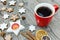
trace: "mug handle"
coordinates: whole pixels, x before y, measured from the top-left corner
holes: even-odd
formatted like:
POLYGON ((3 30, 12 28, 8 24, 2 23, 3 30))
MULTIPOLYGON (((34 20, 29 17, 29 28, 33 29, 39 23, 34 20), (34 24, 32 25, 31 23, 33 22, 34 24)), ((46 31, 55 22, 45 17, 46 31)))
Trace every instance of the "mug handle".
POLYGON ((55 4, 54 6, 53 4, 55 11, 56 12, 59 8, 57 4, 55 4))

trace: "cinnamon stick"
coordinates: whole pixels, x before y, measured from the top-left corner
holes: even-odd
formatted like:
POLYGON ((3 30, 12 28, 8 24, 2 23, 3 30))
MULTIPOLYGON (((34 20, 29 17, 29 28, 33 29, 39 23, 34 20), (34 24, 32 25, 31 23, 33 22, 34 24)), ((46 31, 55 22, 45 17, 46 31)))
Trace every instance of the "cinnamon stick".
POLYGON ((22 35, 28 39, 29 40, 34 40, 32 38, 25 34, 26 33, 21 32, 21 36, 22 35))
POLYGON ((28 35, 34 40, 36 40, 35 35, 34 37, 30 31, 25 32, 28 34, 26 35, 28 35))

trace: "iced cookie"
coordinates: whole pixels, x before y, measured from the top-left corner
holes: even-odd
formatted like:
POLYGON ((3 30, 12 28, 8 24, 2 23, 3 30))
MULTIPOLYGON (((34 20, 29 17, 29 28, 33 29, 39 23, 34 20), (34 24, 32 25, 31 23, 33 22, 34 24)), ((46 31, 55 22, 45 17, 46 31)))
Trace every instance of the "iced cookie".
POLYGON ((7 24, 6 23, 2 23, 1 25, 0 23, 0 29, 3 30, 7 28, 7 24))
POLYGON ((16 5, 16 1, 10 1, 9 4, 11 6, 15 6, 16 5))
POLYGON ((6 19, 10 16, 8 14, 4 14, 3 17, 3 19, 6 19))
POLYGON ((21 8, 21 10, 20 8, 18 12, 21 14, 25 13, 25 9, 23 8, 21 8))
POLYGON ((29 26, 29 30, 33 32, 35 30, 35 26, 31 25, 29 26))

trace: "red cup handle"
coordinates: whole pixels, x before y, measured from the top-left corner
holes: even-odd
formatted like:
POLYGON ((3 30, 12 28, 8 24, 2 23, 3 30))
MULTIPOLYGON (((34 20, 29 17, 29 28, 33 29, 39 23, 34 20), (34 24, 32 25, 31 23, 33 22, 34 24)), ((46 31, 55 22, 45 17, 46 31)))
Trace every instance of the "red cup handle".
POLYGON ((57 4, 56 3, 54 6, 55 9, 55 13, 59 8, 57 4))

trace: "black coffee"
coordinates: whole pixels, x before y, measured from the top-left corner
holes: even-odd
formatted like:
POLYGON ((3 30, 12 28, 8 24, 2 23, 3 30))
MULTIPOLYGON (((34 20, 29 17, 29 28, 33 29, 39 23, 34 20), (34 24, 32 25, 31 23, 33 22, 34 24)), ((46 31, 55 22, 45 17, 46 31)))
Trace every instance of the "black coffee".
POLYGON ((47 7, 41 7, 37 9, 38 16, 39 15, 45 17, 50 16, 52 13, 51 9, 50 9, 47 7))

